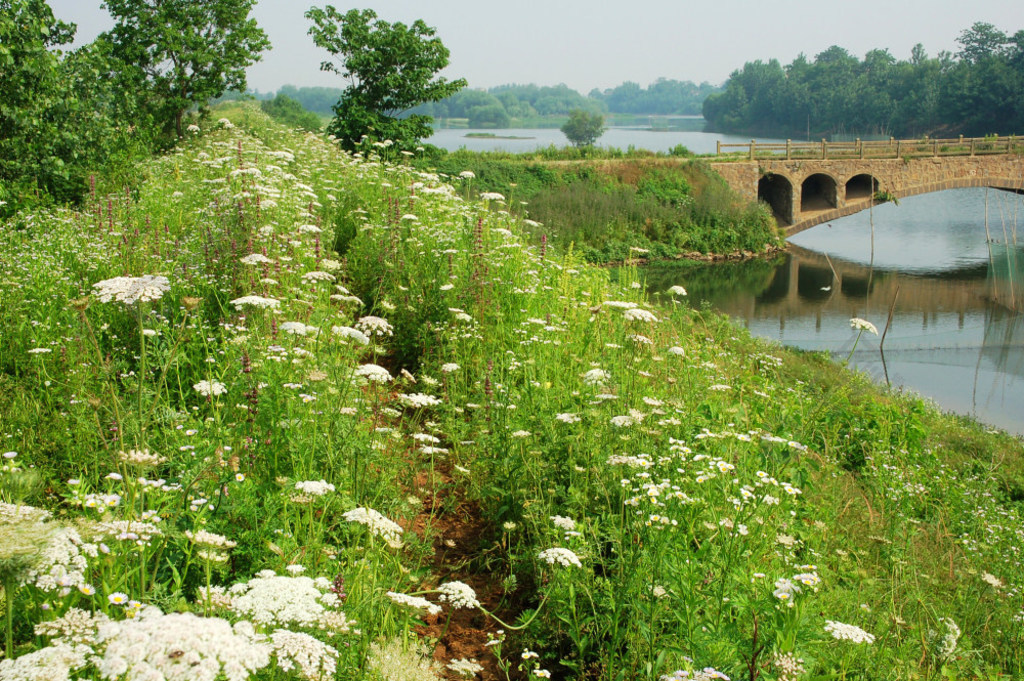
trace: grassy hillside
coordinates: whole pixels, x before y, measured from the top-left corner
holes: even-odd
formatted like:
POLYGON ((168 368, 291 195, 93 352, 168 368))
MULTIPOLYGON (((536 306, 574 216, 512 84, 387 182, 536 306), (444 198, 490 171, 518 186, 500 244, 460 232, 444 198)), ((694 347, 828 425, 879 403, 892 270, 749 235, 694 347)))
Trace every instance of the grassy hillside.
POLYGON ((604 264, 626 260, 639 248, 651 258, 669 258, 695 253, 760 253, 782 244, 774 219, 764 206, 740 197, 703 161, 689 157, 684 147, 669 156, 643 151, 557 149, 551 148, 516 155, 502 152, 440 152, 411 161, 418 168, 453 177, 472 175, 470 182, 462 182, 464 196, 494 192, 506 198, 509 210, 528 219, 522 225, 531 243, 538 245, 543 238, 560 255, 571 247, 590 263, 604 264))
POLYGON ((94 194, 81 209, 19 215, 0 228, 0 431, 4 459, 0 483, 0 571, 7 634, 0 678, 419 679, 442 677, 648 679, 1019 678, 1024 671, 1021 555, 1024 461, 1021 442, 938 412, 915 397, 886 393, 818 355, 801 355, 760 341, 707 310, 690 310, 682 287, 647 293, 641 271, 625 270, 616 283, 575 256, 524 245, 522 225, 497 199, 466 201, 465 187, 379 158, 349 158, 315 135, 287 132, 250 108, 239 108, 171 153, 141 166, 133 190, 94 194))

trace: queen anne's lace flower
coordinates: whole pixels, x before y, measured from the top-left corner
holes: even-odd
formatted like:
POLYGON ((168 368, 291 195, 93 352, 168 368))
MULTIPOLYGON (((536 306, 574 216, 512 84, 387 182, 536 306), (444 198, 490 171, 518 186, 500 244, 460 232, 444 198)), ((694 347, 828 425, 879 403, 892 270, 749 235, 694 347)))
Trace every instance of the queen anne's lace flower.
POLYGON ((266 309, 270 309, 279 307, 280 301, 276 299, 264 297, 256 295, 249 295, 229 301, 236 309, 240 309, 245 306, 251 306, 266 309))
POLYGON ((371 383, 386 383, 392 381, 392 376, 386 369, 375 364, 366 364, 358 366, 354 373, 355 376, 364 378, 371 383))
POLYGON ((293 321, 288 321, 280 324, 279 329, 283 332, 293 335, 304 336, 317 331, 317 327, 307 325, 301 322, 293 321))
POLYGON ((59 643, 26 654, 16 658, 0 660, 0 679, 15 681, 63 681, 71 678, 72 673, 86 665, 92 651, 87 645, 69 645, 65 643, 59 643))
POLYGON ((557 564, 566 567, 582 567, 582 563, 577 555, 569 549, 559 547, 555 547, 540 552, 539 558, 552 565, 557 564))
POLYGON ((555 527, 565 531, 572 531, 576 529, 575 521, 571 518, 558 515, 549 517, 555 526, 555 527))
POLYGON ((363 507, 359 507, 343 514, 344 520, 366 526, 372 534, 382 537, 391 546, 398 549, 402 544, 400 536, 403 532, 403 528, 373 509, 363 507))
POLYGON ((422 597, 412 596, 403 593, 393 592, 388 592, 387 595, 391 600, 397 604, 417 609, 425 610, 430 615, 436 615, 442 613, 442 608, 439 606, 422 597))
POLYGON ((458 609, 462 608, 469 609, 479 608, 481 605, 474 590, 468 585, 460 581, 453 581, 442 584, 438 588, 440 595, 439 599, 443 602, 451 604, 454 609, 458 609))
POLYGON ((309 496, 323 496, 336 490, 334 485, 322 479, 318 481, 300 481, 295 483, 295 489, 309 496))
POLYGON ((303 280, 307 282, 324 282, 322 281, 332 282, 336 281, 336 277, 328 272, 320 271, 310 271, 303 275, 303 280))
POLYGON ((235 547, 238 543, 228 539, 224 536, 203 530, 199 530, 195 532, 186 530, 185 535, 192 543, 197 545, 215 549, 229 549, 235 547))
POLYGON ((207 380, 203 380, 193 385, 193 388, 202 395, 209 397, 222 395, 227 392, 226 386, 224 384, 217 381, 207 380))
POLYGON ((145 608, 133 619, 104 622, 97 630, 97 644, 105 647, 103 654, 92 659, 101 679, 129 678, 134 679, 160 678, 169 680, 212 681, 223 678, 233 681, 245 681, 252 673, 270 664, 271 647, 261 641, 250 622, 240 622, 233 626, 225 619, 202 617, 189 613, 162 614, 157 608, 145 608))
POLYGON ((855 317, 850 319, 850 325, 852 329, 859 331, 866 331, 875 335, 878 336, 878 331, 875 325, 868 321, 860 318, 855 317))
POLYGON ((421 408, 436 406, 442 403, 442 400, 436 397, 421 393, 415 393, 411 394, 400 394, 398 397, 399 401, 405 406, 418 409, 421 408))
POLYGON ((269 635, 280 668, 285 671, 297 669, 302 677, 308 679, 328 679, 333 678, 337 667, 338 651, 334 648, 307 634, 280 629, 269 635))
POLYGON ((656 323, 658 320, 654 314, 647 310, 640 308, 632 308, 624 311, 623 316, 628 321, 636 321, 650 323, 656 323))
POLYGON ((873 643, 875 639, 873 635, 854 625, 844 623, 830 620, 826 620, 824 628, 826 632, 830 633, 835 639, 842 640, 847 640, 856 643, 873 643))
POLYGON ((385 319, 375 316, 364 316, 356 322, 355 327, 370 336, 393 336, 393 327, 385 319))
POLYGON ((459 658, 451 660, 447 666, 449 670, 465 678, 472 678, 485 669, 474 659, 459 658))
POLYGON ((234 584, 231 588, 231 609, 261 625, 275 625, 323 626, 323 620, 339 603, 337 596, 330 589, 330 583, 325 584, 306 576, 292 576, 278 575, 268 570, 259 573, 247 583, 234 584))
POLYGON ((149 275, 138 277, 117 277, 101 281, 94 284, 95 294, 102 302, 108 302, 112 300, 130 305, 140 302, 148 302, 158 300, 170 289, 169 281, 165 276, 149 275))
POLYGON ((354 328, 346 326, 332 326, 332 334, 342 337, 344 339, 351 339, 362 345, 368 345, 370 341, 370 338, 362 332, 354 328))

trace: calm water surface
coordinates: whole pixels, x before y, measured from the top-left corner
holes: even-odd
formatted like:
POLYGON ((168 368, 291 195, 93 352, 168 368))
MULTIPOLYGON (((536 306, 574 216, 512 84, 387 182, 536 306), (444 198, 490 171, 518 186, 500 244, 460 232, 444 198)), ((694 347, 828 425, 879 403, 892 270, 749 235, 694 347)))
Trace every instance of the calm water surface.
POLYGON ((912 197, 873 209, 874 247, 872 252, 871 216, 865 212, 813 228, 794 237, 790 251, 775 260, 701 266, 695 269, 671 265, 653 265, 648 270, 648 284, 654 292, 679 283, 688 289, 693 307, 705 301, 747 327, 753 334, 804 349, 830 352, 881 382, 908 388, 934 400, 942 409, 973 415, 988 424, 1024 435, 1024 205, 1020 196, 988 190, 988 238, 985 225, 986 189, 962 189, 912 197), (894 313, 883 345, 878 337, 864 333, 851 356, 857 336, 848 323, 851 317, 862 317, 884 331, 891 306, 894 313))
MULTIPOLYGON (((504 130, 438 129, 426 141, 439 147, 453 151, 463 147, 472 151, 490 151, 527 152, 553 145, 560 147, 569 145, 567 139, 558 128, 548 129, 510 129, 504 130), (506 139, 465 137, 467 133, 484 133, 526 139, 506 139)), ((597 143, 602 147, 612 147, 624 150, 631 146, 654 151, 667 152, 677 145, 682 144, 692 152, 700 154, 716 152, 716 141, 727 143, 749 143, 751 138, 713 133, 678 131, 658 131, 640 128, 619 128, 614 127, 606 130, 597 143)), ((764 142, 777 141, 764 138, 764 142)))

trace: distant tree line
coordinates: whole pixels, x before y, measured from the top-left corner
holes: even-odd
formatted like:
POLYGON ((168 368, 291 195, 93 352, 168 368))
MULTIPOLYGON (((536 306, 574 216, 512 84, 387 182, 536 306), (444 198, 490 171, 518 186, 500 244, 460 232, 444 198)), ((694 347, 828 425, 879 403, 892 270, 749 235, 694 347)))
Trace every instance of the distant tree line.
POLYGON ((526 120, 551 115, 566 116, 578 110, 593 114, 609 114, 698 115, 705 97, 719 89, 707 83, 698 84, 661 78, 645 89, 635 82, 626 82, 614 88, 603 90, 594 89, 586 96, 563 84, 552 86, 509 84, 482 90, 466 89, 449 98, 423 106, 424 111, 435 118, 466 118, 470 127, 508 127, 512 119, 526 120))
MULTIPOLYGON (((626 82, 614 88, 602 90, 595 89, 585 95, 563 84, 552 86, 510 84, 484 89, 463 89, 451 96, 436 102, 429 102, 414 108, 409 112, 428 115, 436 119, 459 118, 468 119, 470 128, 507 128, 513 119, 528 120, 546 116, 567 116, 575 109, 598 114, 699 115, 705 97, 722 89, 706 82, 699 84, 662 78, 645 88, 634 82, 626 82)), ((343 91, 339 88, 285 86, 276 91, 278 95, 284 95, 298 102, 306 109, 319 115, 330 116, 343 91)), ((274 94, 257 93, 249 93, 257 99, 273 98, 274 94)), ((240 98, 240 93, 230 93, 227 98, 240 98)))
POLYGON ((711 130, 801 138, 809 133, 812 138, 837 134, 878 134, 906 137, 950 135, 1024 134, 1024 29, 1010 36, 990 24, 979 22, 960 33, 957 53, 942 52, 930 58, 921 44, 914 46, 909 62, 895 59, 886 49, 871 50, 861 60, 835 45, 809 61, 803 54, 784 68, 777 60, 749 62, 731 75, 722 92, 707 96, 702 110, 711 130))

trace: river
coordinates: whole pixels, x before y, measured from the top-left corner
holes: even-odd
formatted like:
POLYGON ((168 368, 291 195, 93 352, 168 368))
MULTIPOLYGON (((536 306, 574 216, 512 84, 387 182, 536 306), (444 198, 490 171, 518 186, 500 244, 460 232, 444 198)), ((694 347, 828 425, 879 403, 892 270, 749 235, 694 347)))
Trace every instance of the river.
POLYGON ((942 409, 968 415, 1018 435, 1024 435, 1024 206, 1019 196, 988 189, 990 243, 985 232, 986 189, 959 189, 907 198, 898 205, 888 204, 814 228, 792 238, 788 252, 774 259, 684 267, 676 263, 651 265, 647 272, 649 288, 659 292, 677 283, 688 288, 690 304, 696 307, 706 301, 749 329, 752 334, 805 350, 826 351, 882 383, 909 389, 931 399, 942 409), (858 334, 849 324, 855 316, 875 324, 880 335, 858 334), (874 253, 871 246, 871 219, 874 223, 874 253), (1015 221, 1017 217, 1017 245, 1013 245, 1015 221), (893 316, 882 342, 891 307, 893 316))
MULTIPOLYGON (((686 286, 693 308, 706 302, 748 328, 752 334, 802 349, 828 352, 884 384, 914 391, 933 400, 942 409, 968 415, 1018 435, 1024 434, 1024 202, 1018 195, 987 189, 962 189, 915 196, 812 228, 792 238, 787 252, 773 259, 700 265, 672 263, 654 264, 645 270, 650 291, 663 291, 675 284, 686 286), (881 335, 857 334, 849 325, 854 316, 873 322, 881 335)), ((746 138, 712 133, 611 128, 598 140, 601 146, 667 151, 679 143, 697 153, 714 153, 717 142, 750 142, 746 138)), ((487 131, 498 135, 530 139, 465 138, 466 130, 440 129, 427 141, 449 149, 527 151, 551 145, 564 146, 567 141, 558 129, 487 131)))
MULTIPOLYGON (((490 151, 527 152, 554 145, 558 147, 567 146, 567 137, 558 129, 520 129, 484 130, 447 128, 435 130, 434 134, 425 141, 450 151, 462 148, 472 151, 490 151), (503 139, 495 137, 466 137, 472 133, 492 135, 516 139, 503 139)), ((716 141, 727 143, 749 143, 751 138, 740 136, 690 131, 660 131, 639 127, 609 127, 598 141, 599 146, 627 150, 630 146, 651 151, 667 152, 680 143, 694 153, 702 154, 716 152, 716 141)), ((760 141, 786 141, 765 139, 760 141)))

